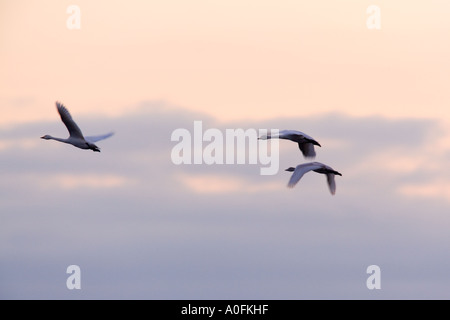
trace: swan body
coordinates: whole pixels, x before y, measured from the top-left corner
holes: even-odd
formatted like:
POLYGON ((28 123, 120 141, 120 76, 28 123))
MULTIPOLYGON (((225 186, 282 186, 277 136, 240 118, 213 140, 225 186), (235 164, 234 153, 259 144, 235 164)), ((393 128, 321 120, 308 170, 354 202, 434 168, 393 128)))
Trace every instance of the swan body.
POLYGON ((299 148, 305 158, 315 158, 316 154, 314 147, 315 145, 321 147, 321 145, 314 139, 310 136, 302 132, 294 130, 281 130, 277 135, 273 135, 268 134, 267 136, 263 136, 259 138, 263 140, 276 138, 290 140, 294 142, 298 143, 299 148))
POLYGON ((285 170, 286 171, 293 172, 290 179, 288 183, 288 188, 293 188, 297 184, 304 174, 310 171, 313 171, 318 173, 325 174, 327 179, 327 183, 331 194, 334 195, 336 191, 335 175, 343 176, 342 174, 330 167, 326 165, 319 162, 312 162, 308 163, 301 164, 295 167, 291 167, 285 170))
POLYGON ((107 134, 96 136, 88 136, 84 137, 80 129, 73 119, 69 112, 64 105, 57 101, 56 104, 57 110, 60 116, 62 121, 65 125, 69 132, 69 138, 60 138, 54 137, 50 135, 45 135, 40 138, 47 140, 54 140, 69 144, 70 144, 81 149, 89 149, 95 152, 100 152, 100 148, 94 144, 96 142, 105 139, 113 135, 113 133, 111 132, 107 134))

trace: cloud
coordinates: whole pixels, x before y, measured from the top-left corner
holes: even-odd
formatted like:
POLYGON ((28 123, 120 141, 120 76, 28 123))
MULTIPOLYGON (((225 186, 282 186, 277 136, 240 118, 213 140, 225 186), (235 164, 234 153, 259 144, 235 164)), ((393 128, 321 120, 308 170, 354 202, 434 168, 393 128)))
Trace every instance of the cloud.
POLYGON ((122 187, 130 184, 133 182, 130 179, 116 175, 110 175, 86 174, 80 175, 65 174, 61 175, 57 175, 46 179, 46 184, 52 184, 65 189, 86 188, 111 188, 122 187))
POLYGON ((448 159, 449 151, 442 139, 434 139, 442 124, 437 120, 401 119, 397 121, 374 117, 357 118, 340 114, 266 121, 224 123, 203 114, 190 112, 162 102, 143 102, 126 114, 112 117, 80 117, 77 121, 88 135, 115 130, 115 135, 99 144, 103 152, 96 153, 56 142, 38 139, 42 134, 67 135, 59 120, 26 124, 1 129, 0 206, 2 221, 0 228, 2 298, 75 298, 74 294, 65 288, 65 268, 71 264, 79 264, 84 275, 81 292, 76 293, 78 298, 224 299, 374 298, 365 287, 367 265, 380 264, 383 276, 383 289, 377 297, 392 298, 412 298, 422 296, 448 298, 446 271, 441 266, 450 263, 441 253, 448 251, 448 230, 450 204, 446 201, 448 185, 441 171, 448 159), (171 133, 178 128, 193 129, 193 120, 202 120, 205 128, 257 128, 298 129, 310 134, 322 144, 315 160, 331 165, 344 175, 337 180, 337 195, 330 196, 324 177, 318 174, 307 174, 293 190, 285 188, 290 175, 283 169, 306 161, 295 143, 280 140, 280 172, 273 176, 260 176, 260 165, 173 165, 169 154, 176 143, 170 140, 171 133))
POLYGON ((400 185, 397 191, 406 196, 411 197, 418 197, 434 199, 435 198, 440 199, 446 201, 450 201, 450 181, 445 180, 441 179, 436 179, 432 181, 428 181, 424 183, 408 184, 400 185))
POLYGON ((38 145, 39 141, 37 139, 25 138, 21 138, 17 139, 0 140, 0 150, 5 149, 34 149, 38 147, 38 145))
POLYGON ((235 192, 244 193, 251 193, 265 191, 275 190, 279 189, 279 185, 275 183, 261 183, 256 185, 250 181, 245 180, 237 177, 228 176, 212 175, 205 174, 201 175, 189 175, 183 174, 177 178, 189 189, 197 193, 207 194, 212 193, 231 193, 235 192))

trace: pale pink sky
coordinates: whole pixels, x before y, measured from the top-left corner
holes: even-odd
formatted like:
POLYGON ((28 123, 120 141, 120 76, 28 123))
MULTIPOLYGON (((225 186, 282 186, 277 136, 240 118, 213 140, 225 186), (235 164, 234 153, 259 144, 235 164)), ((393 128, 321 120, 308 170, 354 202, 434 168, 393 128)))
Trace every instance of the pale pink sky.
POLYGON ((162 100, 180 107, 204 112, 222 120, 310 115, 336 111, 354 115, 380 115, 388 117, 417 117, 450 118, 450 95, 448 91, 450 68, 449 20, 450 2, 437 0, 424 2, 367 0, 341 1, 199 1, 36 1, 0 1, 0 100, 2 107, 1 124, 37 119, 55 119, 54 100, 61 100, 77 114, 93 111, 118 115, 144 100, 162 100), (67 6, 77 4, 81 11, 81 30, 69 30, 66 26, 67 6), (366 8, 374 4, 381 8, 381 30, 368 30, 366 8))
MULTIPOLYGON (((450 89, 450 0, 363 0, 0 0, 0 237, 0 299, 92 298, 181 299, 313 299, 450 298, 448 270, 450 245, 450 89), (320 141, 316 159, 344 174, 336 178, 337 195, 330 195, 324 175, 308 172, 294 189, 287 188, 290 174, 283 169, 306 162, 294 142, 280 141, 279 172, 272 176, 260 176, 262 165, 175 165, 170 155, 177 143, 170 138, 179 125, 196 135, 192 128, 194 120, 202 120, 204 129, 215 127, 221 131, 240 125, 245 129, 264 127, 301 130, 320 141), (87 136, 114 131, 116 135, 99 143, 101 154, 38 138, 46 133, 63 138, 68 134, 56 111, 55 100, 63 101, 87 136), (374 263, 383 269, 382 291, 368 290, 365 285, 366 267, 374 263), (64 280, 69 263, 82 266, 82 292, 67 289, 64 280), (366 9, 373 4, 381 8, 381 30, 368 30, 366 9), (69 30, 66 26, 69 5, 78 5, 81 11, 81 30, 69 30)), ((210 146, 204 138, 203 149, 194 143, 194 153, 210 146)))

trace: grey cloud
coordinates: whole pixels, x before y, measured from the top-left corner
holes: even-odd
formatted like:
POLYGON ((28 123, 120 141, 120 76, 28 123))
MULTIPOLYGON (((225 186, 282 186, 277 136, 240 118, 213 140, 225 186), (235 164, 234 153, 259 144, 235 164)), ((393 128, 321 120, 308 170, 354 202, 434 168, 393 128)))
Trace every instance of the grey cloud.
MULTIPOLYGON (((226 123, 218 128, 286 128, 304 130, 320 141, 320 137, 346 140, 349 146, 346 150, 323 147, 318 149, 317 160, 332 161, 344 174, 337 182, 337 195, 329 196, 324 177, 311 175, 292 191, 285 187, 289 174, 283 171, 274 176, 261 176, 253 165, 195 165, 176 166, 170 162, 170 152, 175 143, 170 141, 171 132, 178 128, 192 128, 193 120, 204 120, 204 129, 218 125, 215 119, 199 113, 193 113, 159 102, 144 102, 138 109, 119 118, 76 119, 87 133, 94 134, 114 130, 115 136, 98 144, 103 151, 99 154, 48 141, 39 141, 38 147, 29 149, 11 148, 1 150, 0 210, 2 221, 0 228, 0 264, 1 298, 51 298, 74 299, 84 298, 183 299, 257 299, 360 298, 365 299, 390 298, 450 298, 445 267, 450 261, 442 252, 448 252, 449 235, 446 229, 448 204, 424 199, 400 198, 393 190, 401 177, 376 174, 367 176, 351 175, 352 167, 385 150, 407 147, 422 150, 438 122, 429 120, 388 120, 380 118, 355 118, 337 115, 247 123, 226 123), (242 192, 207 194, 196 193, 181 184, 177 177, 182 172, 190 175, 211 174, 243 178, 251 183, 280 182, 280 189, 252 193, 242 192), (42 187, 39 180, 56 174, 114 174, 136 180, 136 184, 107 188, 81 188, 42 187), (82 268, 82 290, 70 292, 65 286, 66 266, 77 263, 82 268), (369 264, 379 264, 382 270, 382 291, 374 292, 365 287, 366 269, 369 264)), ((29 124, 1 130, 0 138, 11 139, 18 136, 36 138, 45 133, 65 134, 65 127, 56 118, 54 122, 29 124)), ((295 145, 284 140, 281 157, 282 166, 304 161, 295 145)))

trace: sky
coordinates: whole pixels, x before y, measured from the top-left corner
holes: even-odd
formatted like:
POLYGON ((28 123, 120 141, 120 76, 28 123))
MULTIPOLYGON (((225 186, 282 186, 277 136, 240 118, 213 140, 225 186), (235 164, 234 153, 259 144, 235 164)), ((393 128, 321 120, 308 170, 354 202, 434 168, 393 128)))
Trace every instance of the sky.
POLYGON ((450 79, 449 1, 422 2, 373 0, 276 1, 204 1, 62 1, 0 0, 0 299, 449 299, 450 228, 450 94, 447 85, 450 79), (260 175, 261 164, 174 164, 171 154, 177 143, 170 137, 180 127, 194 133, 194 121, 201 121, 204 130, 250 129, 291 129, 305 132, 320 142, 315 159, 343 173, 336 177, 337 190, 334 196, 329 193, 324 175, 308 172, 293 190, 286 187, 290 174, 283 169, 306 162, 294 142, 279 140, 279 171, 273 175, 260 175), (98 143, 101 153, 78 149, 70 145, 38 139, 45 134, 66 138, 68 134, 56 111, 55 100, 64 103, 86 136, 115 131, 115 135, 98 143), (379 265, 381 289, 368 289, 368 266, 379 265), (81 289, 69 289, 67 267, 79 265, 81 289), (372 5, 379 9, 379 29, 369 27, 373 17, 372 5), (79 12, 69 10, 74 4, 79 12))

